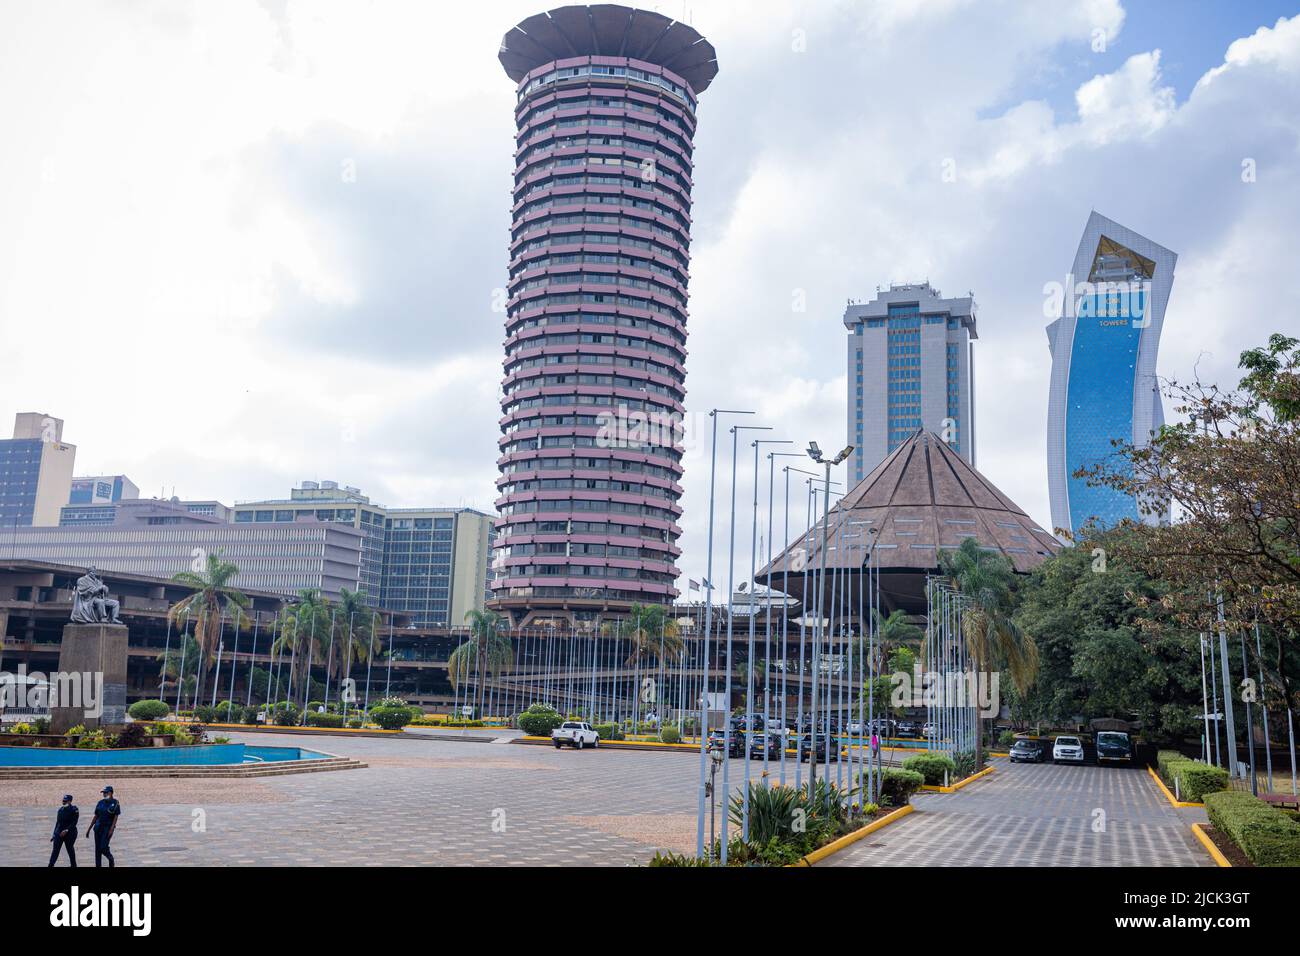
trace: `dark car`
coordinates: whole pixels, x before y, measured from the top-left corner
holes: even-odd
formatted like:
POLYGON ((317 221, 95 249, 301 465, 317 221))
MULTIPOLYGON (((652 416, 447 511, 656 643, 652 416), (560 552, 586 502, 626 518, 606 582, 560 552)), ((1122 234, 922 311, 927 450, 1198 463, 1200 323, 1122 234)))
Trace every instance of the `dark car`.
MULTIPOLYGON (((745 735, 738 729, 733 727, 730 731, 727 742, 727 756, 732 757, 743 757, 745 753, 744 745, 745 735)), ((716 729, 710 732, 708 739, 709 749, 722 749, 724 745, 724 730, 716 729)))
POLYGON ((828 760, 838 761, 840 757, 840 748, 838 742, 833 738, 819 732, 816 736, 816 745, 814 754, 813 735, 807 734, 802 737, 799 750, 800 754, 800 762, 807 762, 810 758, 820 761, 828 760))
POLYGON ((896 736, 900 738, 916 738, 920 736, 920 727, 916 722, 909 720, 904 720, 897 723, 895 730, 896 736))
POLYGON ((1047 754, 1046 749, 1042 741, 1023 738, 1017 738, 1010 749, 1010 759, 1011 763, 1022 762, 1040 763, 1045 761, 1047 754))
POLYGON ((779 759, 781 752, 781 738, 775 734, 760 733, 752 735, 749 749, 750 759, 760 759, 766 754, 769 759, 779 759))
POLYGON ((1127 733, 1114 731, 1102 731, 1097 733, 1095 737, 1096 755, 1098 763, 1119 763, 1132 764, 1133 754, 1131 739, 1127 733))

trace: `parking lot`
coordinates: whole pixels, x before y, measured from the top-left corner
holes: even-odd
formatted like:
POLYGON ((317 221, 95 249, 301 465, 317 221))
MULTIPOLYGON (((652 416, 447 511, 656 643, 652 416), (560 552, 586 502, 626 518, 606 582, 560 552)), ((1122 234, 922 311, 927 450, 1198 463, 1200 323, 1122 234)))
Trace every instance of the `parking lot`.
POLYGON ((824 861, 827 866, 1205 866, 1214 864, 1190 833, 1191 817, 1175 809, 1160 795, 1144 768, 1094 765, 1012 764, 1004 759, 994 759, 995 773, 952 794, 925 794, 914 800, 919 811, 824 861))

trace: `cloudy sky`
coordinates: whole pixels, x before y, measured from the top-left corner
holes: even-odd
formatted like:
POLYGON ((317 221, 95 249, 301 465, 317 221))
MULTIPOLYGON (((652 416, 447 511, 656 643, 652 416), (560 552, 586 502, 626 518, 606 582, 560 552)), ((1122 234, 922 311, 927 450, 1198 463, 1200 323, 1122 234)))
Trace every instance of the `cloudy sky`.
MULTIPOLYGON (((505 283, 515 89, 495 59, 501 34, 545 3, 494 0, 482 3, 252 0, 76 2, 9 0, 0 9, 0 420, 29 409, 64 417, 80 473, 127 473, 146 493, 232 501, 280 496, 301 479, 337 478, 388 505, 493 505, 502 327, 493 297, 505 283)), ((926 278, 952 296, 973 289, 980 307, 976 355, 978 456, 981 470, 1040 522, 1048 522, 1044 437, 1049 370, 1043 284, 1062 279, 1093 207, 1178 252, 1180 259, 1160 353, 1161 374, 1235 381, 1236 355, 1276 330, 1299 332, 1296 224, 1300 219, 1300 19, 1297 1, 1177 0, 671 0, 643 5, 691 22, 717 46, 721 74, 702 98, 697 135, 688 406, 699 423, 687 462, 683 575, 702 576, 708 478, 707 409, 750 408, 780 437, 832 447, 845 439, 844 304, 886 283, 926 278)))

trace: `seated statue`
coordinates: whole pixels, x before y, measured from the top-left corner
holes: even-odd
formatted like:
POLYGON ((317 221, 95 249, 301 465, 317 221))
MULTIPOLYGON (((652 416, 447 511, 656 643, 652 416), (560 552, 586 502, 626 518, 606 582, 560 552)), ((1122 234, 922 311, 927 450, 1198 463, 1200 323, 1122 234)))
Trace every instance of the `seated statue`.
POLYGON ((93 624, 121 624, 119 617, 119 602, 109 596, 108 588, 99 577, 96 568, 92 566, 88 569, 86 574, 77 580, 74 590, 71 619, 72 623, 93 624))

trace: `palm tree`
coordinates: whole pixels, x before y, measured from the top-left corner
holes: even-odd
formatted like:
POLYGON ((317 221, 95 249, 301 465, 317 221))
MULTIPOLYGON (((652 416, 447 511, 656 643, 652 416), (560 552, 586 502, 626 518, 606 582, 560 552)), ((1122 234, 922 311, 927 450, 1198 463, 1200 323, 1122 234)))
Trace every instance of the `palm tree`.
MULTIPOLYGON (((501 671, 513 664, 513 650, 509 636, 502 633, 508 621, 502 614, 488 610, 470 610, 465 617, 470 624, 471 638, 453 650, 448 660, 449 679, 454 689, 459 689, 461 680, 471 674, 490 673, 499 678, 501 671)), ((480 682, 478 689, 478 713, 482 713, 483 696, 486 682, 480 682)))
POLYGON ((237 631, 247 620, 244 611, 251 603, 245 594, 230 586, 229 582, 239 573, 238 566, 221 558, 222 551, 206 555, 206 565, 202 570, 182 572, 172 577, 175 582, 194 589, 194 593, 173 605, 167 612, 172 623, 182 616, 196 621, 193 633, 198 646, 197 676, 198 680, 196 700, 201 699, 204 680, 216 645, 220 642, 223 620, 228 614, 237 631))
POLYGON ((653 657, 660 661, 675 660, 683 650, 684 644, 678 623, 664 606, 633 603, 626 617, 619 622, 607 623, 602 626, 602 633, 606 636, 616 633, 631 640, 633 649, 625 663, 631 666, 648 657, 653 657))
MULTIPOLYGON (((663 605, 645 605, 635 602, 629 609, 625 618, 602 625, 602 635, 607 636, 614 635, 619 638, 626 636, 632 642, 632 650, 625 664, 636 667, 633 689, 639 687, 641 661, 651 656, 656 660, 660 675, 659 685, 662 686, 662 670, 665 663, 677 659, 684 647, 678 622, 663 605)), ((639 720, 639 695, 633 705, 634 723, 639 720)))
POLYGON ((279 634, 272 646, 273 653, 290 655, 290 684, 310 679, 310 664, 327 659, 322 655, 324 637, 329 633, 331 605, 318 589, 302 589, 294 602, 286 605, 281 609, 279 634))
POLYGON ((365 588, 353 591, 341 586, 335 617, 338 624, 336 641, 341 645, 334 655, 335 661, 331 675, 347 677, 353 663, 364 664, 370 656, 380 651, 380 642, 372 630, 373 610, 367 602, 365 588))
POLYGON ((177 681, 182 680, 187 692, 193 685, 193 665, 198 657, 198 642, 186 632, 182 638, 180 647, 173 647, 160 654, 156 658, 160 664, 160 674, 161 680, 160 693, 165 701, 177 688, 177 681))
POLYGON ((1023 631, 1013 619, 1015 573, 1009 561, 1002 554, 984 550, 975 539, 967 537, 956 550, 940 553, 940 568, 965 600, 962 616, 962 635, 967 651, 978 672, 983 673, 995 664, 1005 667, 1017 691, 1023 698, 1035 682, 1038 668, 1038 649, 1032 637, 1023 631))

